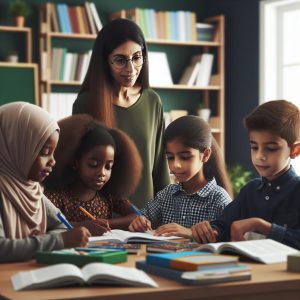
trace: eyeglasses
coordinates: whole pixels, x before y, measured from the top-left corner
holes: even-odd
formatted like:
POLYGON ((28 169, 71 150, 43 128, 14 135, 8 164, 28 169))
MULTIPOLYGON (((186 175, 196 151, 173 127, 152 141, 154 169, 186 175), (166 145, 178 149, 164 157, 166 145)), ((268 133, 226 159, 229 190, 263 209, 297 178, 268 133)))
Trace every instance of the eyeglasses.
POLYGON ((117 69, 122 69, 126 67, 128 62, 129 62, 130 60, 134 67, 139 67, 143 65, 144 61, 144 59, 142 55, 136 55, 131 58, 127 58, 122 56, 117 56, 112 59, 110 63, 117 69))

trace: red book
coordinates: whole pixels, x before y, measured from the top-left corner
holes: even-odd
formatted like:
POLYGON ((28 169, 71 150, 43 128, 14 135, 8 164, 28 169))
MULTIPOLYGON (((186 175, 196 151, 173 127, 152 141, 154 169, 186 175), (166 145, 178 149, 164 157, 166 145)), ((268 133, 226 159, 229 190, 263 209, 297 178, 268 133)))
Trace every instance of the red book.
POLYGON ((71 26, 73 34, 74 33, 80 33, 79 28, 77 16, 76 12, 76 8, 73 6, 68 6, 68 10, 70 18, 71 26))

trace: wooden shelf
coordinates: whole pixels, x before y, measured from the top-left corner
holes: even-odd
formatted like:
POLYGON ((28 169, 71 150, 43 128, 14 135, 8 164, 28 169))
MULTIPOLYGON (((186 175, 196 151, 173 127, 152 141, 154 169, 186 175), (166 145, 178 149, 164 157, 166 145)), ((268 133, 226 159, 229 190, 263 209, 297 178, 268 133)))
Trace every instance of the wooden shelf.
POLYGON ((0 26, 0 32, 20 33, 25 33, 26 39, 26 62, 30 63, 32 60, 32 33, 31 28, 27 27, 8 26, 0 26))
POLYGON ((178 41, 174 40, 156 39, 146 39, 147 43, 152 44, 164 45, 179 46, 187 46, 206 47, 218 47, 223 45, 219 42, 217 42, 211 41, 213 42, 199 41, 178 41))
POLYGON ((83 39, 92 40, 96 38, 98 36, 96 35, 90 34, 66 33, 54 32, 50 32, 48 33, 41 33, 41 35, 45 36, 47 35, 52 38, 70 39, 83 39))

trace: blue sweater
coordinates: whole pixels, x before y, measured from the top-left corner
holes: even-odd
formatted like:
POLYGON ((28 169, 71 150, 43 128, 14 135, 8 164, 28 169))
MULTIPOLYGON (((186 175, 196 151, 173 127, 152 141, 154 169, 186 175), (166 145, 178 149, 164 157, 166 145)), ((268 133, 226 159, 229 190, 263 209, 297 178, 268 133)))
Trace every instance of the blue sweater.
POLYGON ((272 224, 271 230, 267 238, 273 239, 300 250, 300 177, 296 175, 292 166, 289 170, 274 180, 270 182, 263 178, 258 178, 251 181, 242 189, 236 199, 229 204, 224 210, 222 214, 218 219, 209 223, 219 232, 218 241, 230 241, 230 228, 233 221, 255 217, 264 219, 272 224))

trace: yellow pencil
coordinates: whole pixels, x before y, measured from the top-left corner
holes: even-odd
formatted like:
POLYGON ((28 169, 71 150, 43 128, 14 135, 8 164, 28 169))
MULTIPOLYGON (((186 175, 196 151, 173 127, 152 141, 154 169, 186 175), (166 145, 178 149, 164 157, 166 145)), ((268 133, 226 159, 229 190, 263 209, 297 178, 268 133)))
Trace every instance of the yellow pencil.
POLYGON ((87 216, 91 219, 95 221, 96 221, 96 217, 94 216, 81 206, 78 206, 79 209, 87 216))

